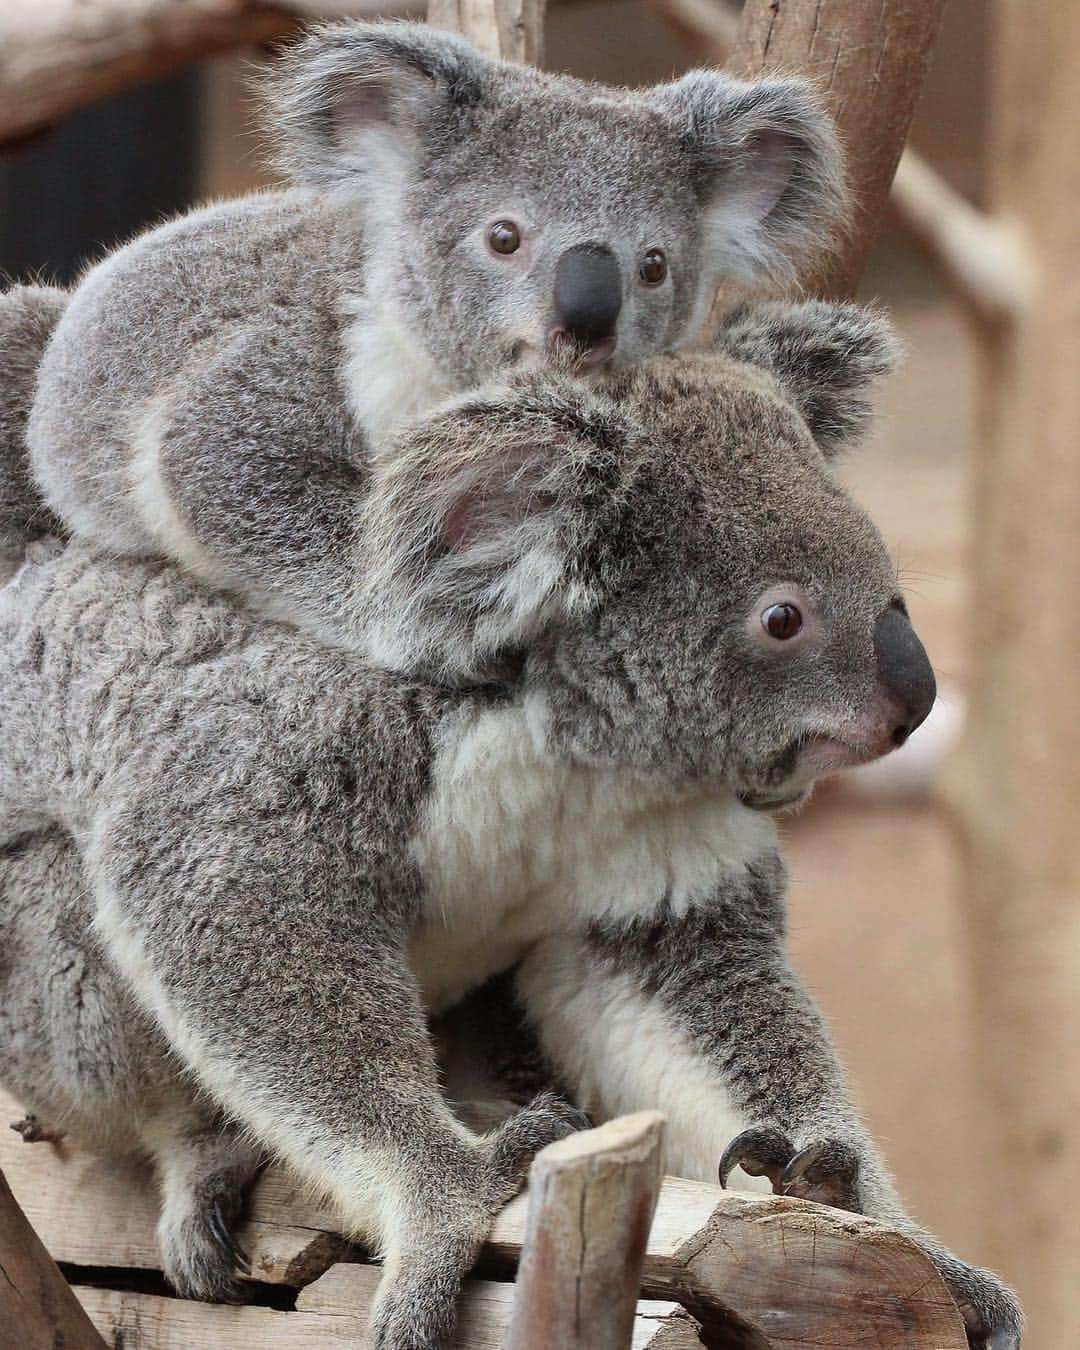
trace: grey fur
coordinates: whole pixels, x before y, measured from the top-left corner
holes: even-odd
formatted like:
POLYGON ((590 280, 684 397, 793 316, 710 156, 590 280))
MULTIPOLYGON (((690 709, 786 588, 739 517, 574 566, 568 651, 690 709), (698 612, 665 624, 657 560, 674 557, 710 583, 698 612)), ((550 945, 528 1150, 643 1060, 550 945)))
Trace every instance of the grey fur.
MULTIPOLYGON (((396 670, 324 646, 197 590, 167 565, 102 559, 73 543, 59 559, 31 560, 0 594, 0 678, 8 700, 0 732, 0 824, 10 835, 57 820, 79 840, 96 931, 107 959, 208 1097, 338 1202, 347 1226, 383 1241, 388 1267, 375 1319, 379 1350, 433 1350, 449 1337, 453 1296, 497 1208, 518 1184, 533 1150, 577 1121, 546 1097, 480 1139, 454 1122, 442 1097, 424 1015, 520 961, 516 986, 551 1063, 582 1104, 607 1111, 662 1105, 674 1140, 714 1170, 734 1127, 772 1126, 857 1174, 859 1207, 908 1224, 850 1104, 833 1051, 783 952, 784 878, 772 821, 755 808, 803 794, 818 771, 821 736, 881 750, 893 714, 878 677, 874 625, 898 599, 893 570, 877 532, 837 482, 777 375, 719 355, 652 361, 599 395, 564 377, 533 375, 497 384, 406 434, 358 494, 355 526, 360 552, 403 535, 379 582, 402 596, 435 585, 420 605, 379 606, 366 596, 396 670), (757 616, 775 594, 798 594, 807 622, 800 641, 770 647, 757 616), (458 594, 431 578, 456 558, 471 559, 458 594), (642 1081, 633 1057, 611 1055, 612 1037, 663 1066, 642 1081), (500 569, 519 603, 506 611, 500 569), (549 565, 519 568, 539 548, 549 565), (539 470, 521 446, 541 444, 539 470)), ((972 1337, 1015 1346, 1021 1315, 995 1278, 965 1266, 910 1226, 971 1312, 972 1337)))
POLYGON ((32 480, 25 442, 25 431, 36 386, 38 370, 44 349, 67 303, 67 294, 58 288, 42 286, 15 286, 0 295, 0 583, 8 576, 21 559, 26 544, 34 539, 62 532, 57 518, 48 510, 32 480))
POLYGON ((827 240, 844 202, 834 127, 806 86, 789 79, 743 84, 719 72, 700 71, 648 91, 615 90, 484 58, 459 38, 417 25, 344 23, 321 28, 294 48, 267 78, 276 147, 296 186, 206 208, 153 230, 102 261, 79 285, 44 359, 28 434, 35 478, 47 502, 71 530, 118 553, 172 556, 211 584, 230 587, 332 641, 350 643, 348 600, 320 562, 352 538, 351 504, 385 438, 405 420, 498 374, 547 363, 557 262, 583 242, 608 245, 616 259, 624 289, 614 369, 681 346, 695 336, 722 276, 785 279, 794 261, 827 240), (507 214, 521 221, 526 244, 513 256, 495 257, 483 243, 488 225, 507 214), (671 264, 664 284, 649 289, 637 276, 642 255, 659 245, 671 264))

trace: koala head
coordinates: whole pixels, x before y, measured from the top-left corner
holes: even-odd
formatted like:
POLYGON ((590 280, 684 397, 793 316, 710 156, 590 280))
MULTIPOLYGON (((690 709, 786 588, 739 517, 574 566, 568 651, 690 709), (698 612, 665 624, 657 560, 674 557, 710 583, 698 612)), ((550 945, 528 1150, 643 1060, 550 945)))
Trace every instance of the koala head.
POLYGON ((798 801, 818 775, 877 757, 900 745, 925 717, 935 697, 934 676, 906 612, 889 557, 873 525, 833 475, 832 458, 865 421, 865 387, 892 361, 893 341, 883 319, 854 307, 816 303, 750 306, 731 317, 716 354, 659 358, 620 376, 601 395, 570 379, 534 374, 468 398, 416 427, 379 471, 369 519, 375 603, 372 654, 391 666, 458 679, 504 678, 534 702, 548 747, 580 762, 616 764, 675 781, 721 781, 752 806, 768 809, 798 801))
POLYGON ((281 162, 294 179, 354 201, 363 222, 366 253, 379 296, 393 296, 400 321, 432 359, 464 388, 518 363, 535 366, 569 351, 581 367, 624 366, 686 342, 700 326, 721 277, 786 280, 796 259, 829 237, 843 201, 840 159, 833 125, 805 84, 784 78, 745 84, 719 72, 697 71, 674 83, 638 92, 601 87, 484 57, 458 37, 413 24, 351 23, 324 26, 292 50, 269 79, 281 162))

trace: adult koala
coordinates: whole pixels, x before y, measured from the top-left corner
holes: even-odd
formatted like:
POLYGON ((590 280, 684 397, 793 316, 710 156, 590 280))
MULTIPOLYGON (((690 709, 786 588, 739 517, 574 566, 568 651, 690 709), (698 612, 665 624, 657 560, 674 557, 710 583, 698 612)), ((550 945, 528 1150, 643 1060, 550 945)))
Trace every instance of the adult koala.
MULTIPOLYGON (((543 1097, 480 1138, 455 1119, 441 1093, 425 1017, 512 966, 517 991, 550 1060, 577 1100, 606 1115, 652 1105, 668 1113, 672 1168, 707 1178, 740 1165, 794 1191, 896 1222, 930 1254, 962 1305, 974 1345, 1016 1347, 1022 1318, 1012 1295, 989 1273, 966 1266, 908 1219, 850 1101, 825 1029, 785 957, 784 877, 771 810, 805 796, 818 775, 886 753, 918 727, 934 700, 934 682, 877 532, 832 476, 828 459, 862 422, 865 384, 889 363, 890 339, 880 320, 846 306, 752 307, 733 318, 721 339, 727 355, 654 359, 599 394, 556 374, 516 376, 404 430, 357 503, 355 571, 363 588, 369 655, 337 652, 194 589, 168 565, 100 559, 74 543, 57 559, 28 563, 0 595, 0 677, 8 699, 0 734, 0 818, 9 838, 59 822, 80 844, 93 929, 118 982, 214 1105, 337 1201, 347 1227, 382 1246, 387 1268, 373 1320, 380 1350, 435 1350, 449 1339, 455 1294, 496 1210, 519 1183, 532 1151, 574 1124, 572 1113, 543 1097)), ((64 1105, 56 1052, 38 1078, 28 1058, 6 1069, 15 1089, 45 1110, 64 1105)), ((66 990, 49 987, 61 1028, 66 990)), ((19 923, 19 881, 4 901, 19 923)), ((96 1061, 92 1034, 77 1059, 96 1061)))
MULTIPOLYGON (((356 479, 394 425, 507 370, 571 360, 595 375, 682 346, 696 334, 722 278, 785 279, 795 259, 828 241, 842 202, 840 162, 833 125, 807 86, 791 79, 742 83, 720 72, 696 71, 669 85, 641 91, 616 90, 485 58, 458 37, 416 25, 340 23, 316 30, 268 75, 276 148, 294 186, 210 206, 148 232, 91 269, 74 292, 41 362, 28 437, 37 489, 69 530, 116 553, 171 557, 214 586, 225 585, 342 646, 359 641, 346 598, 329 589, 321 564, 351 532, 356 479)), ((22 441, 0 447, 0 478, 5 456, 25 457, 22 441)), ((0 311, 0 363, 6 318, 0 311)))

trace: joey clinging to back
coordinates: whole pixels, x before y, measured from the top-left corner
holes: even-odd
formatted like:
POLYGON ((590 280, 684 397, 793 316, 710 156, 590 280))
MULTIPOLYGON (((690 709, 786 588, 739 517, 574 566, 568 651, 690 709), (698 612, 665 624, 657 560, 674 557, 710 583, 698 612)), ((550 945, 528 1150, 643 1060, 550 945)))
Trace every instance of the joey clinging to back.
POLYGON ((747 84, 708 70, 642 92, 606 88, 483 57, 461 39, 416 25, 343 23, 318 29, 289 53, 267 78, 275 147, 292 187, 212 206, 148 232, 89 272, 75 292, 44 356, 28 436, 35 479, 49 504, 70 529, 121 553, 165 553, 213 583, 231 587, 332 640, 352 643, 351 599, 326 561, 353 538, 355 501, 373 455, 397 424, 502 372, 575 360, 582 374, 617 370, 692 339, 722 278, 784 280, 798 257, 827 240, 842 203, 840 163, 833 126, 804 84, 777 79, 747 84))

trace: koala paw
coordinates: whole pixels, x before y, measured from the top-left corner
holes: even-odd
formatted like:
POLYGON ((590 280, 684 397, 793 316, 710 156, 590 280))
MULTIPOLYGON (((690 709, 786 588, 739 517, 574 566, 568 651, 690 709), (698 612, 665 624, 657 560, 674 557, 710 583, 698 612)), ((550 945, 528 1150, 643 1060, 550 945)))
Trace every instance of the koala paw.
POLYGON ((1016 1296, 998 1277, 988 1270, 967 1265, 948 1252, 930 1251, 931 1255, 957 1303, 964 1321, 971 1350, 1020 1350, 1023 1325, 1023 1314, 1016 1296))
POLYGON ((547 1145, 578 1131, 592 1127, 586 1114, 558 1095, 546 1091, 513 1115, 488 1137, 492 1163, 506 1190, 504 1199, 508 1199, 522 1187, 534 1155, 547 1145))
POLYGON ((200 1301, 229 1303, 239 1301, 241 1292, 235 1274, 250 1275, 250 1262, 231 1229, 236 1215, 228 1215, 220 1200, 187 1215, 181 1224, 160 1231, 164 1273, 179 1295, 200 1301))
POLYGON ((730 1172, 738 1165, 750 1176, 767 1176, 775 1193, 857 1212, 860 1208, 858 1184, 859 1160, 853 1149, 842 1141, 826 1139, 817 1140, 798 1151, 785 1134, 773 1127, 764 1126, 748 1129, 737 1136, 724 1151, 719 1164, 719 1183, 726 1188, 730 1172))

